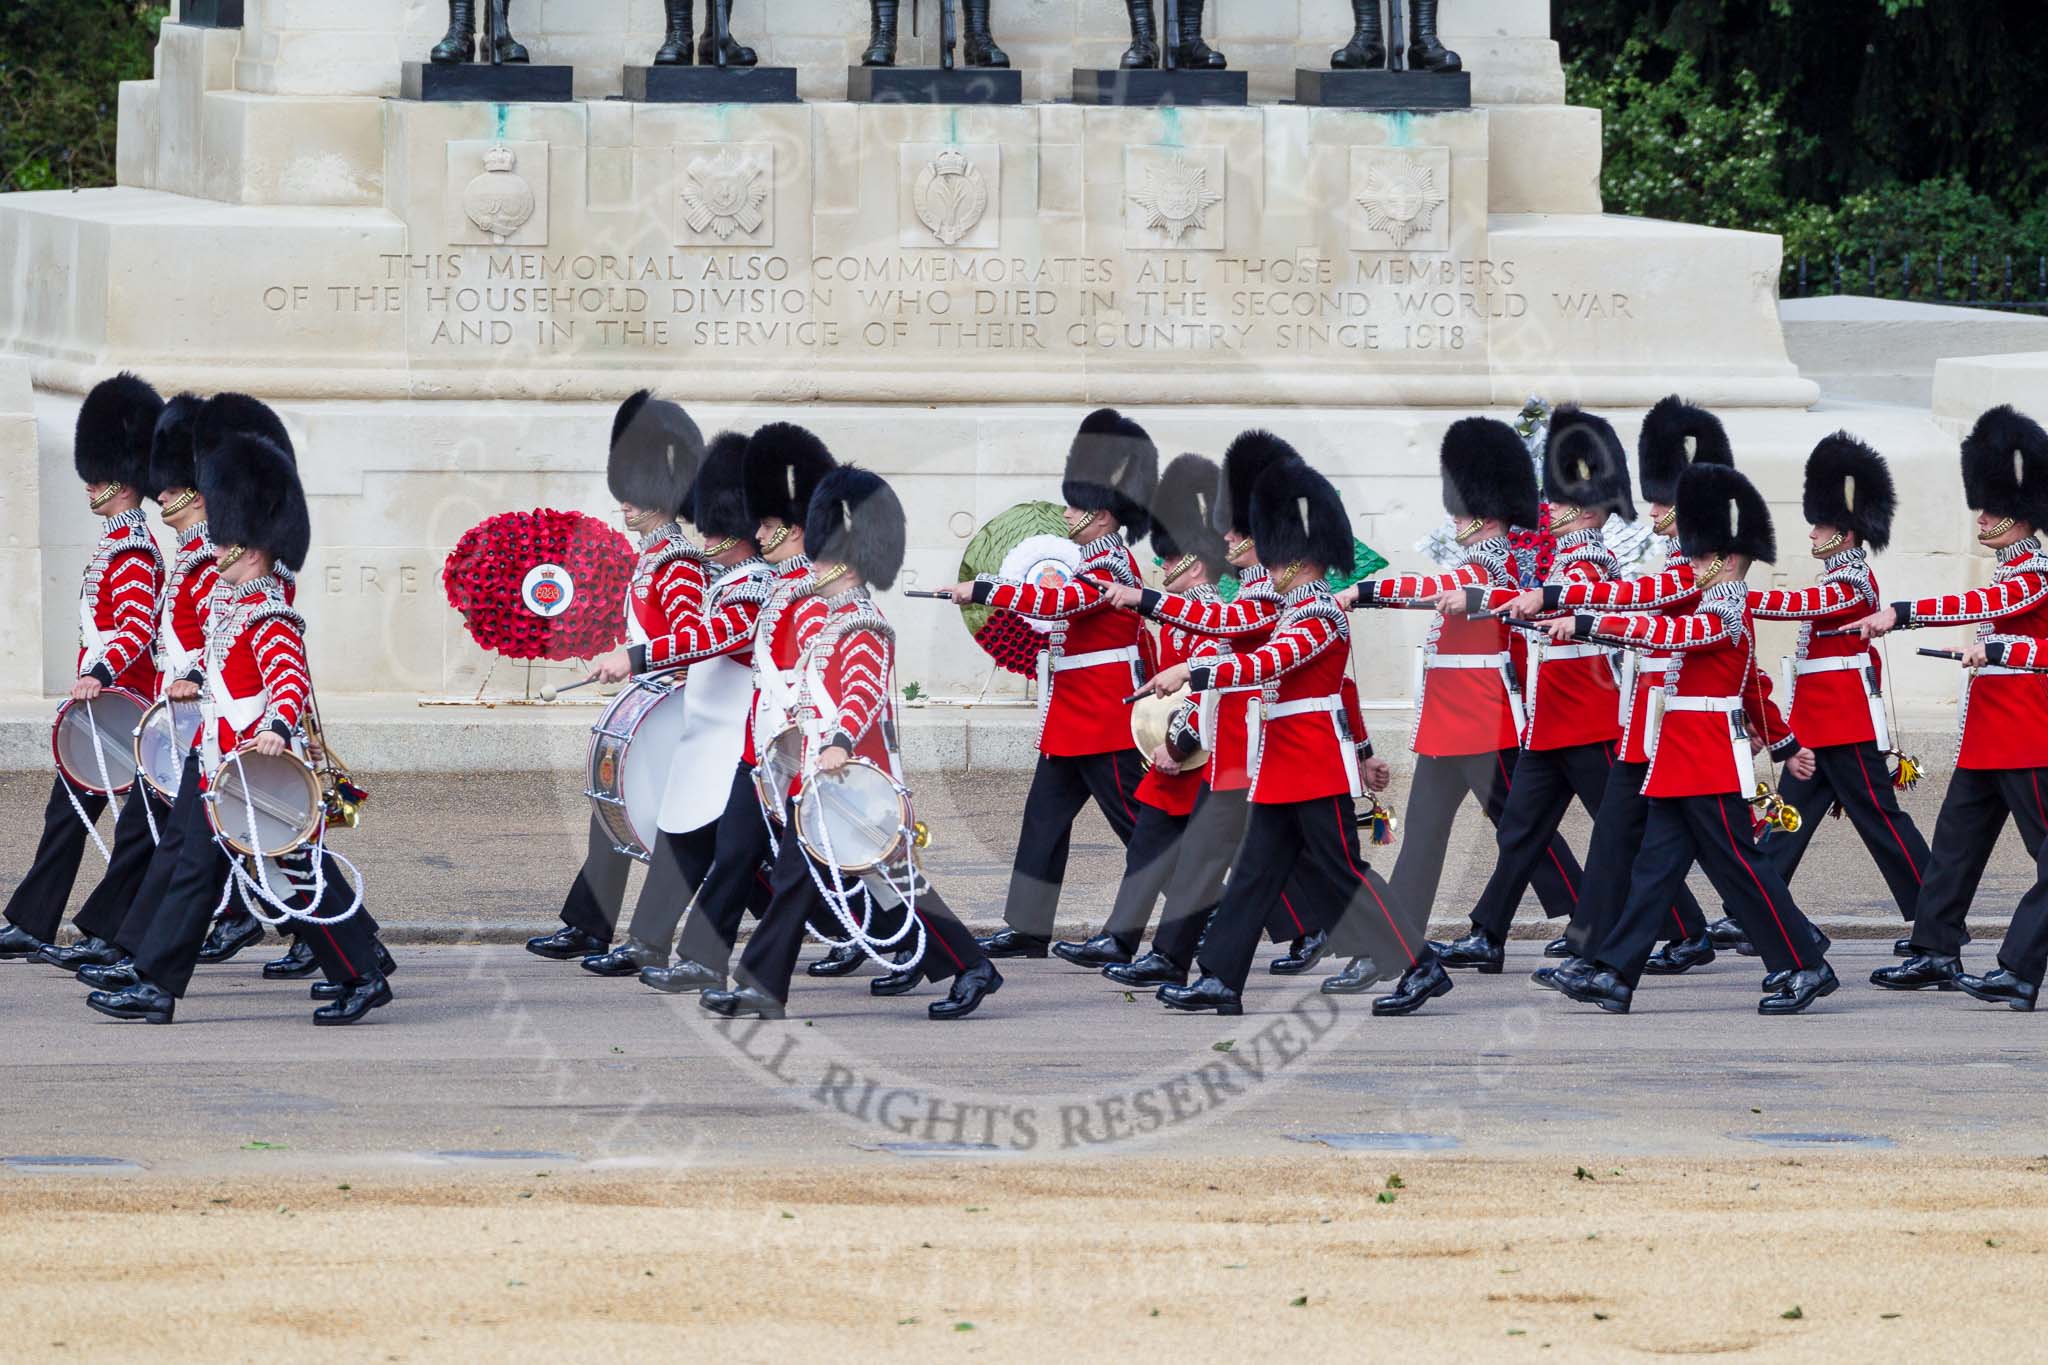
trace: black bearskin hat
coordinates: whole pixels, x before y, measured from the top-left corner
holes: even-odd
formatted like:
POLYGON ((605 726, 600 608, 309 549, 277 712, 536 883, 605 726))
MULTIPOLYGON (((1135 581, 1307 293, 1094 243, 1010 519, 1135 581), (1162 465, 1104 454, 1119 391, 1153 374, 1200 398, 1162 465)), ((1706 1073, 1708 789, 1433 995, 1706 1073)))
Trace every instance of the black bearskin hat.
POLYGON ((1443 438, 1440 457, 1444 506, 1454 518, 1497 519, 1513 527, 1534 528, 1540 520, 1540 501, 1534 469, 1527 446, 1511 425, 1493 418, 1471 417, 1454 422, 1443 438))
POLYGON ((1609 422, 1569 404, 1556 408, 1549 419, 1545 458, 1544 499, 1555 505, 1569 505, 1597 512, 1613 512, 1632 522, 1637 518, 1624 446, 1609 422))
POLYGON ((1675 505, 1678 480, 1690 463, 1701 462, 1730 466, 1734 464, 1732 448, 1720 420, 1712 413, 1672 395, 1658 401, 1646 415, 1638 440, 1638 488, 1646 501, 1668 506, 1675 505))
POLYGON ((259 435, 270 442, 295 464, 296 453, 285 425, 275 411, 262 401, 245 394, 229 391, 216 394, 205 402, 197 419, 195 443, 197 449, 205 451, 217 448, 231 431, 259 435))
POLYGON ((1731 466, 1698 462, 1680 476, 1675 498, 1676 526, 1681 552, 1694 558, 1718 555, 1740 556, 1767 564, 1775 560, 1775 537, 1770 513, 1762 496, 1745 476, 1731 466))
POLYGON ((74 467, 81 481, 88 484, 127 484, 140 495, 150 494, 149 465, 154 428, 164 403, 151 385, 131 373, 123 372, 94 386, 81 405, 75 426, 74 467))
POLYGON ((1251 536, 1250 510, 1253 491, 1264 474, 1276 465, 1301 458, 1292 445, 1268 431, 1255 429, 1241 433, 1226 450, 1216 506, 1214 525, 1218 533, 1231 532, 1241 536, 1251 536))
POLYGON ((756 527, 771 516, 794 528, 803 528, 814 491, 837 463, 824 442, 809 430, 796 424, 779 422, 761 426, 749 439, 745 460, 745 503, 756 527))
POLYGON ((196 444, 197 421, 204 401, 188 391, 176 395, 165 404, 154 427, 150 452, 148 481, 153 494, 158 496, 170 489, 197 489, 196 444))
POLYGON ((751 542, 760 522, 748 513, 744 488, 748 437, 731 431, 721 433, 710 442, 693 487, 691 521, 708 543, 731 537, 751 542))
POLYGON ((1970 508, 2022 522, 2038 529, 2048 529, 2048 433, 2037 423, 2006 404, 1983 413, 1961 447, 1963 481, 1970 508))
POLYGON ((834 468, 820 479, 808 505, 804 526, 806 552, 813 560, 847 564, 870 587, 883 591, 893 585, 905 555, 907 518, 896 493, 882 477, 864 468, 845 464, 834 468))
POLYGON ((281 448, 260 435, 232 431, 198 463, 199 490, 207 503, 209 529, 216 545, 265 551, 276 562, 295 572, 303 567, 310 545, 309 510, 294 462, 281 448))
POLYGON ((1069 449, 1062 486, 1062 495, 1069 506, 1086 510, 1111 512, 1133 542, 1147 534, 1158 473, 1158 448, 1142 427, 1111 408, 1102 408, 1085 417, 1069 449))
POLYGON ((1214 523, 1220 471, 1215 463, 1198 454, 1183 454, 1172 461, 1161 476, 1152 506, 1151 544, 1169 569, 1186 555, 1194 555, 1205 567, 1212 581, 1225 571, 1226 549, 1214 523))
POLYGON ((1845 431, 1824 437, 1811 452, 1805 468, 1803 515, 1810 525, 1826 525, 1855 534, 1864 545, 1879 552, 1887 546, 1896 503, 1895 487, 1886 460, 1869 446, 1845 431))
POLYGON ((631 396, 618 408, 612 427, 607 468, 608 488, 614 499, 637 507, 660 510, 671 516, 682 516, 704 453, 704 440, 698 427, 679 404, 655 398, 644 388, 631 396))
POLYGON ((1302 561, 1321 563, 1331 574, 1348 574, 1355 568, 1355 543, 1346 511, 1333 484, 1302 460, 1278 463, 1261 478, 1252 495, 1250 517, 1253 537, 1260 548, 1260 561, 1276 575, 1290 565, 1302 561))

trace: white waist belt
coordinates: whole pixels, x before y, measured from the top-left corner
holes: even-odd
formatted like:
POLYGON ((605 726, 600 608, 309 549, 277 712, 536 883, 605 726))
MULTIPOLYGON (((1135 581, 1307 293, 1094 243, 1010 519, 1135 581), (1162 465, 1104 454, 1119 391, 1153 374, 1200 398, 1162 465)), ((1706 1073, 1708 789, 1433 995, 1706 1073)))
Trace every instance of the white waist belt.
POLYGON ((1856 654, 1798 661, 1793 668, 1796 676, 1861 670, 1869 666, 1868 654, 1856 654))
POLYGON ((1573 645, 1547 645, 1541 651, 1542 662, 1546 663, 1604 656, 1608 652, 1607 647, 1596 644, 1575 644, 1573 645))
POLYGON ((1336 713, 1342 709, 1342 696, 1327 696, 1286 701, 1267 706, 1264 711, 1265 720, 1273 720, 1290 716, 1314 713, 1336 713))
POLYGON ((2029 668, 2019 668, 1987 664, 1975 670, 1978 677, 1989 676, 2015 676, 2029 674, 2037 671, 2029 668))
POLYGON ((1666 712, 1712 712, 1732 715, 1745 709, 1742 698, 1702 696, 1667 696, 1661 705, 1666 712))
POLYGON ((1095 651, 1074 655, 1062 655, 1052 659, 1052 670, 1057 672, 1122 663, 1134 663, 1139 661, 1140 653, 1135 645, 1121 648, 1095 651))
POLYGON ((1459 654, 1438 654, 1426 660, 1426 668, 1432 671, 1442 669, 1489 670, 1502 668, 1511 662, 1511 656, 1505 653, 1485 655, 1459 654))
MULTIPOLYGON (((1257 791, 1259 776, 1262 768, 1264 724, 1289 716, 1319 713, 1328 713, 1338 718, 1337 725, 1341 730, 1343 705, 1341 693, 1300 699, 1251 707, 1248 717, 1248 742, 1249 772, 1253 793, 1257 791)), ((1361 794, 1355 737, 1339 735, 1340 756, 1346 770, 1350 794, 1354 798, 1361 794)))

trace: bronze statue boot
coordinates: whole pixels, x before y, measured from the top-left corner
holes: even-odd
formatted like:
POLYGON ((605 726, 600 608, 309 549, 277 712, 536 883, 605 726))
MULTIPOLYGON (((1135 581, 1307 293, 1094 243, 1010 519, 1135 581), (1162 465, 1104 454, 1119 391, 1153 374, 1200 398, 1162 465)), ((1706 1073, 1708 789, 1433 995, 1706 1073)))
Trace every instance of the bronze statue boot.
POLYGON ((1160 65, 1160 52, 1155 21, 1153 0, 1126 0, 1132 35, 1132 44, 1121 56, 1120 67, 1127 70, 1156 68, 1160 65))
POLYGON ((442 40, 430 51, 431 63, 446 65, 467 63, 474 60, 476 53, 475 33, 476 11, 474 0, 450 0, 449 10, 450 18, 448 31, 442 40))
POLYGON ((754 49, 741 45, 730 36, 730 20, 732 0, 707 0, 705 27, 698 46, 698 65, 717 65, 717 17, 725 18, 726 34, 724 49, 724 64, 730 66, 751 67, 757 64, 758 58, 754 49))
POLYGON ((1449 49, 1440 41, 1437 31, 1439 0, 1412 0, 1413 31, 1406 51, 1409 68, 1442 73, 1455 73, 1462 70, 1462 62, 1458 53, 1449 49))
POLYGON ((664 0, 666 20, 666 33, 664 41, 653 58, 653 64, 659 66, 682 66, 691 64, 693 56, 692 11, 694 0, 664 0))
POLYGON ((1332 54, 1332 69, 1345 70, 1386 68, 1387 62, 1379 0, 1352 0, 1355 19, 1355 32, 1348 44, 1332 54))
POLYGON ((991 28, 991 0, 963 0, 965 23, 965 41, 963 47, 963 60, 967 66, 985 68, 1007 68, 1011 65, 1009 57, 996 45, 991 28))
POLYGON ((896 63, 898 32, 899 0, 871 0, 871 42, 861 58, 861 65, 868 67, 893 67, 896 63))
POLYGON ((1190 70, 1222 70, 1228 67, 1226 56, 1208 46, 1202 36, 1202 23, 1206 0, 1182 0, 1178 13, 1179 25, 1175 54, 1179 68, 1190 70))
POLYGON ((495 22, 496 41, 494 52, 486 55, 496 62, 504 64, 524 64, 530 61, 528 50, 512 36, 509 26, 509 10, 510 0, 488 0, 495 22))

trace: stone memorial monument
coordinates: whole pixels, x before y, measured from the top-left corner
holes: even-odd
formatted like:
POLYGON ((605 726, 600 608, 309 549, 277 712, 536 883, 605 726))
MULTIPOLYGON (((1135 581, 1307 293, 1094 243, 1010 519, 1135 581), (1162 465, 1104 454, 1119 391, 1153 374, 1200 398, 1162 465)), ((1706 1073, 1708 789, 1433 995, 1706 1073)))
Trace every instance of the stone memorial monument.
MULTIPOLYGON (((757 6, 761 64, 794 67, 805 104, 655 103, 613 99, 676 16, 611 0, 549 0, 519 32, 532 63, 573 67, 576 101, 439 102, 397 99, 402 63, 432 47, 448 14, 438 0, 333 8, 249 0, 241 30, 165 24, 153 78, 121 89, 118 189, 0 196, 0 352, 31 367, 44 469, 68 469, 71 417, 89 385, 121 367, 143 372, 163 391, 245 389, 277 404, 300 450, 317 532, 303 592, 322 689, 397 699, 475 694, 492 667, 444 604, 437 575, 449 547, 486 514, 541 505, 605 514, 605 434, 616 402, 642 385, 685 404, 707 432, 792 416, 899 483, 912 517, 907 583, 947 583, 969 535, 994 512, 1053 489, 1078 414, 1101 403, 1136 407, 1163 448, 1215 452, 1248 424, 1279 429, 1340 479, 1363 538, 1399 560, 1438 518, 1434 449, 1448 423, 1471 411, 1513 412, 1531 392, 1607 412, 1628 437, 1650 403, 1673 390, 1724 411, 1748 467, 1783 508, 1797 508, 1799 461, 1837 417, 1805 413, 1817 394, 1787 360, 1775 310, 1780 244, 1773 236, 1602 214, 1599 114, 1567 106, 1546 0, 1456 0, 1443 19, 1470 77, 1472 108, 1389 113, 1285 104, 1301 67, 1327 67, 1342 0, 1180 8, 1203 18, 1258 102, 1244 108, 847 103, 845 77, 870 42, 854 6, 757 6)), ((1116 66, 1127 16, 1099 0, 1020 5, 1003 38, 1033 100, 1065 95, 1050 73, 1116 66)), ((56 501, 10 538, 39 535, 42 678, 53 687, 70 668, 68 597, 90 528, 56 501)), ((939 697, 977 694, 989 670, 951 612, 899 612, 904 679, 939 697)), ((1404 697, 1410 667, 1386 633, 1421 629, 1407 621, 1376 627, 1359 669, 1368 697, 1404 697)), ((1863 430, 1898 461, 1933 447, 1945 472, 1954 448, 1935 428, 1863 430)), ((903 62, 935 65, 933 35, 900 34, 903 62)), ((1942 577, 1907 554, 1892 575, 1931 589, 1942 577)), ((1929 481, 1930 524, 1955 500, 1947 478, 1929 481)))

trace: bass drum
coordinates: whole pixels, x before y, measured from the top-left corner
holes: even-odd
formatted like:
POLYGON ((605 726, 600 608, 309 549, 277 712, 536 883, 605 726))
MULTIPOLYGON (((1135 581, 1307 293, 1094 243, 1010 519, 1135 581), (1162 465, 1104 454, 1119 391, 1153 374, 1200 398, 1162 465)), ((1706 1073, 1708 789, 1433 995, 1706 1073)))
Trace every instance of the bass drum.
POLYGON ((795 805, 795 827, 800 843, 814 860, 855 876, 900 864, 907 859, 914 823, 908 799, 888 773, 870 762, 855 759, 834 775, 812 773, 795 805))
POLYGON ((113 796, 126 795, 134 785, 136 770, 133 748, 134 733, 151 703, 137 694, 123 689, 106 689, 90 701, 67 700, 58 710, 52 729, 52 751, 57 769, 81 792, 113 796))
POLYGON ((147 788, 166 804, 175 802, 193 737, 201 730, 203 722, 199 705, 195 702, 175 702, 160 699, 145 714, 133 733, 133 760, 136 771, 147 788))
POLYGON ((684 689, 656 679, 639 678, 613 699, 593 731, 588 756, 588 795, 595 817, 605 829, 618 852, 647 863, 659 834, 659 817, 670 773, 684 730, 684 689))
POLYGON ((247 856, 278 858, 310 843, 321 833, 324 810, 321 781, 309 763, 293 752, 267 758, 247 743, 225 759, 210 781, 204 805, 212 831, 235 852, 247 856))

